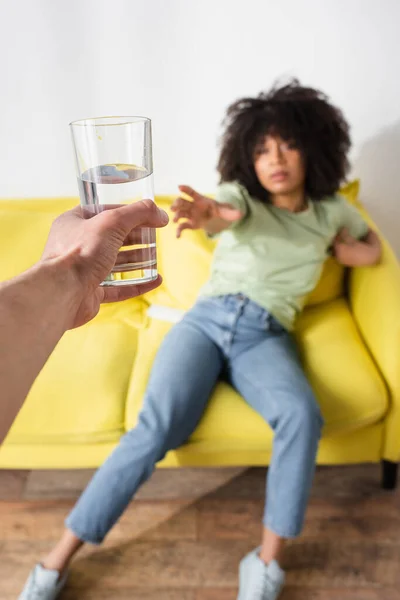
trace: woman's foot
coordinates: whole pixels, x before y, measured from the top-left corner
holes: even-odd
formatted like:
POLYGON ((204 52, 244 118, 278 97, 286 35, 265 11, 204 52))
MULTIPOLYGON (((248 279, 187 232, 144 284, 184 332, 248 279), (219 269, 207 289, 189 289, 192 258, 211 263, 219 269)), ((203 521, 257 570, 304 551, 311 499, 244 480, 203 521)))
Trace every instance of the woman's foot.
POLYGON ((280 567, 276 560, 272 560, 267 566, 259 556, 260 548, 258 548, 251 552, 241 561, 239 571, 239 591, 238 600, 277 600, 284 585, 285 577, 284 571, 280 567))
POLYGON ((68 576, 68 572, 64 572, 60 577, 59 571, 46 569, 41 564, 37 564, 31 572, 20 596, 18 600, 55 600, 58 596, 65 584, 68 576))

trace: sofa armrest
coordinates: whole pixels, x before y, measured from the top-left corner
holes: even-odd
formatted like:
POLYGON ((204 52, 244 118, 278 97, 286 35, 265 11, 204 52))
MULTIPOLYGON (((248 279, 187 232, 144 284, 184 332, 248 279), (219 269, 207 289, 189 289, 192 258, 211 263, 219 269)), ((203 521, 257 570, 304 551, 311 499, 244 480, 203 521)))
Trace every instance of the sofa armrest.
POLYGON ((393 252, 387 243, 383 241, 383 251, 381 263, 377 266, 364 268, 353 269, 350 274, 350 285, 349 289, 350 303, 354 318, 365 341, 385 381, 389 391, 390 403, 389 411, 386 421, 386 431, 383 446, 383 454, 382 458, 396 462, 400 460, 400 266, 393 252))

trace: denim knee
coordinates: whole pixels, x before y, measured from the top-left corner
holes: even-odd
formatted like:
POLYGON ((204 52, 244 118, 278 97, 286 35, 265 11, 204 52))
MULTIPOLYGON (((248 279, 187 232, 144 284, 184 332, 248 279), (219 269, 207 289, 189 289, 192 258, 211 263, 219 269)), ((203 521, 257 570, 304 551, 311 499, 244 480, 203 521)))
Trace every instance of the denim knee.
POLYGON ((295 426, 297 430, 307 433, 315 438, 320 438, 324 424, 324 420, 319 407, 315 401, 304 400, 302 401, 300 400, 289 407, 287 417, 295 426))

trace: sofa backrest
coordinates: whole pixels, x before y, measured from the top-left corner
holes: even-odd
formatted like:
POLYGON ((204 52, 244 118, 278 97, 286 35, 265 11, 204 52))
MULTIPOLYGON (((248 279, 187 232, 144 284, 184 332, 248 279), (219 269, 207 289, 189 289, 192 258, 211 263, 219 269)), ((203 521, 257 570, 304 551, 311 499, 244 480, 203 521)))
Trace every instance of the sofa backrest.
POLYGON ((22 272, 34 264, 41 256, 53 220, 62 212, 71 208, 78 203, 78 198, 57 198, 52 199, 6 200, 0 200, 0 282, 8 279, 22 272))

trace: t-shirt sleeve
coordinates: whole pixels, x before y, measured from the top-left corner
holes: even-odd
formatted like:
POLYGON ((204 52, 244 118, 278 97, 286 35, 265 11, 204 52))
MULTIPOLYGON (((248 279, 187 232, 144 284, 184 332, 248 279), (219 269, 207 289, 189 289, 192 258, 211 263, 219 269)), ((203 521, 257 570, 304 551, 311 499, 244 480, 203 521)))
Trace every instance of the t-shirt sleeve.
POLYGON ((249 210, 249 206, 246 197, 247 192, 241 185, 235 182, 227 182, 219 185, 216 191, 215 198, 216 202, 221 203, 226 203, 241 211, 243 215, 242 219, 233 223, 232 227, 238 226, 247 217, 249 210))
POLYGON ((339 196, 340 208, 340 214, 339 229, 344 227, 347 228, 351 236, 357 239, 363 238, 369 232, 369 226, 363 218, 357 208, 349 203, 345 198, 339 196))

